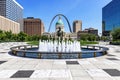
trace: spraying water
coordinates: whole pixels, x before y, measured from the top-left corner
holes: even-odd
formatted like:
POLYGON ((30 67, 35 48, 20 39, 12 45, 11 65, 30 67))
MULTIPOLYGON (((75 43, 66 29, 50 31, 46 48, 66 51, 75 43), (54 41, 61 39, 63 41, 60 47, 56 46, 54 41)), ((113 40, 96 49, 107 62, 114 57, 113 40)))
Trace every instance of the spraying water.
POLYGON ((72 41, 65 41, 67 42, 61 41, 63 42, 53 41, 55 42, 51 41, 41 41, 40 39, 39 44, 39 51, 42 52, 80 52, 81 50, 80 42, 76 41, 70 42, 72 41))

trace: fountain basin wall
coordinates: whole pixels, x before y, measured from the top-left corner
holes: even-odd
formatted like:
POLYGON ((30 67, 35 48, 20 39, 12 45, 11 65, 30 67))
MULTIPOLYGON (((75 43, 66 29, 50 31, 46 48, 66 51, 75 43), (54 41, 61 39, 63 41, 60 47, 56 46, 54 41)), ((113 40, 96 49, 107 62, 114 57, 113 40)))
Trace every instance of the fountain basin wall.
POLYGON ((97 57, 102 56, 107 54, 107 52, 108 48, 104 47, 96 46, 91 46, 89 45, 85 46, 81 46, 81 48, 82 50, 78 52, 41 52, 37 50, 38 48, 38 46, 27 45, 23 45, 21 46, 17 46, 10 48, 11 50, 11 54, 15 56, 26 57, 31 58, 46 59, 75 59, 86 58, 97 57))

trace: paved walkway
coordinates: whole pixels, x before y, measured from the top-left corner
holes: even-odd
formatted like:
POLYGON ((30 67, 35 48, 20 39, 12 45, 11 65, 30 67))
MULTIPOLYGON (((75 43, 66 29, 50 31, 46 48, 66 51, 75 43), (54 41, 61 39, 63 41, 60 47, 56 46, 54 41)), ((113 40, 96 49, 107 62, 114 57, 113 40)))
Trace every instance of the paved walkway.
POLYGON ((8 49, 13 46, 26 44, 24 43, 13 42, 11 43, 0 43, 0 80, 120 80, 120 46, 116 46, 108 45, 101 44, 103 45, 110 48, 109 53, 110 54, 101 57, 84 59, 66 59, 68 60, 61 59, 63 60, 55 59, 35 59, 25 58, 13 56, 12 56, 7 53, 11 50, 8 49))

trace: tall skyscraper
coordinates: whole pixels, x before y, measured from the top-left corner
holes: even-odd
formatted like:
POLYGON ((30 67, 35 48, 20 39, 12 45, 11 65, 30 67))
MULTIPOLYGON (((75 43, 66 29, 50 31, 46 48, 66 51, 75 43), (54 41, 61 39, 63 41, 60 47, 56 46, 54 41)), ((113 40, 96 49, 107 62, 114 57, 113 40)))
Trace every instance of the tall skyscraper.
POLYGON ((44 25, 42 21, 38 18, 30 17, 26 18, 24 20, 24 32, 29 35, 42 35, 44 31, 44 25))
POLYGON ((15 1, 17 0, 0 0, 0 15, 5 17, 16 22, 20 23, 20 30, 23 31, 23 8, 20 4, 15 1))
POLYGON ((82 30, 82 21, 77 20, 73 22, 73 32, 76 33, 77 33, 77 32, 82 30))
POLYGON ((111 35, 109 34, 110 32, 111 31, 116 28, 119 27, 120 27, 120 0, 112 0, 111 2, 104 7, 103 6, 102 13, 102 30, 103 28, 102 32, 103 30, 103 35, 107 36, 111 35))

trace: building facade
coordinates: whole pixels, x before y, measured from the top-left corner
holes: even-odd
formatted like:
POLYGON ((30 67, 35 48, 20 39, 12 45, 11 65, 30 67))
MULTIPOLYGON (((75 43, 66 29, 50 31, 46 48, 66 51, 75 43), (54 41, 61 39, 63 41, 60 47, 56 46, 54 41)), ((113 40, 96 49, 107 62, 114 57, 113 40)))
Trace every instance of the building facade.
POLYGON ((88 28, 82 31, 78 31, 77 34, 78 39, 79 39, 81 34, 93 34, 97 36, 98 36, 98 29, 90 28, 88 28))
POLYGON ((88 34, 89 32, 84 30, 82 31, 78 31, 77 34, 77 39, 80 39, 80 36, 83 34, 88 34))
POLYGON ((73 32, 76 33, 79 31, 82 31, 82 21, 79 21, 77 20, 73 22, 73 32))
POLYGON ((42 35, 44 32, 44 25, 42 21, 38 18, 28 17, 29 18, 25 18, 24 21, 24 32, 29 35, 42 35))
POLYGON ((5 17, 16 22, 20 23, 20 30, 23 31, 23 8, 20 4, 15 1, 17 0, 0 0, 0 15, 5 17))
POLYGON ((104 7, 103 6, 102 13, 102 32, 103 36, 109 36, 110 35, 110 31, 111 31, 116 28, 120 27, 120 0, 112 0, 111 2, 104 7))
POLYGON ((91 28, 87 28, 84 30, 89 32, 87 33, 93 34, 97 36, 98 36, 98 29, 91 28))
POLYGON ((12 33, 18 34, 20 31, 20 24, 16 22, 2 16, 0 16, 0 30, 7 31, 12 31, 12 33))

